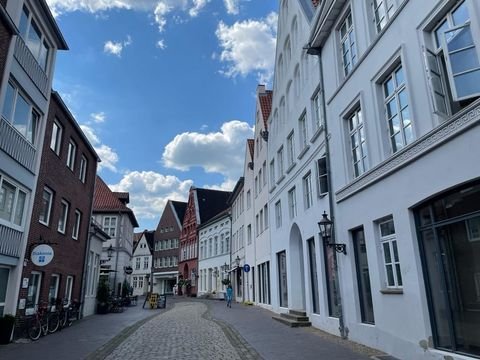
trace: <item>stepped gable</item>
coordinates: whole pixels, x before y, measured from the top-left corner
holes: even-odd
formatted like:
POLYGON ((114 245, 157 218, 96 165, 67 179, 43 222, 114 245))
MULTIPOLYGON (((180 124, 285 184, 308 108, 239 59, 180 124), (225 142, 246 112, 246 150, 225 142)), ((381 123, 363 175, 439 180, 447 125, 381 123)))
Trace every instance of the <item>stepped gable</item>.
POLYGON ((115 194, 120 194, 112 191, 110 189, 101 178, 97 175, 96 179, 94 196, 93 207, 93 212, 99 212, 108 213, 115 212, 126 213, 130 218, 134 227, 139 227, 138 223, 132 210, 125 205, 123 201, 125 200, 123 196, 121 196, 122 200, 115 194))
POLYGON ((264 129, 267 130, 268 128, 268 119, 270 115, 272 108, 272 103, 273 91, 267 89, 264 93, 260 93, 259 96, 259 100, 262 113, 262 115, 264 123, 264 129))
POLYGON ((200 225, 208 221, 215 216, 229 207, 227 202, 232 192, 207 189, 196 188, 198 207, 198 212, 200 216, 200 225))

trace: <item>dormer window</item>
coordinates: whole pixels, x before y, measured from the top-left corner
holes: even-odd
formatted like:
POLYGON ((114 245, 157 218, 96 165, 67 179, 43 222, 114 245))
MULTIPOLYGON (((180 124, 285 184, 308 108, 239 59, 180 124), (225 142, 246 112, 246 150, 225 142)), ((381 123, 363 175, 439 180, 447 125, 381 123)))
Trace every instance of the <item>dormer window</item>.
POLYGON ((29 49, 43 70, 46 71, 47 68, 48 58, 50 48, 47 42, 38 25, 33 18, 32 13, 24 5, 22 12, 20 20, 19 29, 20 34, 29 49))

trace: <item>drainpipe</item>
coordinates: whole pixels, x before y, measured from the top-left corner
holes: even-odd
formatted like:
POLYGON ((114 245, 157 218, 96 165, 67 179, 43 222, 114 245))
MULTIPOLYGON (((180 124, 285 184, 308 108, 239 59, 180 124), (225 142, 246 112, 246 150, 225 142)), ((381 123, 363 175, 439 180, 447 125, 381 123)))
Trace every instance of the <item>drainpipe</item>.
MULTIPOLYGON (((333 230, 331 236, 331 241, 335 244, 335 220, 336 222, 333 192, 331 169, 331 164, 329 144, 328 121, 327 122, 324 85, 323 70, 321 52, 321 47, 312 47, 308 43, 306 50, 308 55, 317 55, 319 63, 320 91, 322 103, 322 107, 321 109, 324 122, 324 131, 325 151, 328 185, 329 212, 333 223, 333 230)), ((335 299, 338 305, 339 319, 339 328, 340 334, 343 339, 347 339, 349 330, 345 325, 344 320, 344 315, 340 290, 339 272, 338 269, 337 253, 333 248, 333 255, 334 274, 338 284, 338 288, 334 295, 335 295, 335 299)))

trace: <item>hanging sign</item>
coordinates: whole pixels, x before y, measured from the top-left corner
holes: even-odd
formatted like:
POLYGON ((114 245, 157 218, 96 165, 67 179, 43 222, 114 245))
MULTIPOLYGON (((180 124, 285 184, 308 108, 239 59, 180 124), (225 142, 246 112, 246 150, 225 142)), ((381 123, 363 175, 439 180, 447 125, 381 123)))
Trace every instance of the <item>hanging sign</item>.
POLYGON ((244 272, 248 273, 250 270, 250 265, 246 264, 244 264, 243 269, 244 272))
POLYGON ((31 260, 35 266, 45 266, 49 264, 52 260, 54 256, 54 251, 52 247, 48 245, 44 244, 40 244, 42 245, 37 245, 32 251, 31 256, 31 260))

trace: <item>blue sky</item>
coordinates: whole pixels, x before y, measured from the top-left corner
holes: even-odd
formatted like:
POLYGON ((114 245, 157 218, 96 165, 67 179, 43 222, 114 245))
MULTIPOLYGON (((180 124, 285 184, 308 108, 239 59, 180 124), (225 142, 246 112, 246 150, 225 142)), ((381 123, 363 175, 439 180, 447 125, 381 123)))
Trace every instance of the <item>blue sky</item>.
POLYGON ((54 89, 60 93, 102 159, 98 172, 114 191, 130 191, 130 204, 141 226, 136 231, 155 228, 167 199, 186 200, 190 185, 231 190, 242 173, 246 138, 253 136, 256 85, 264 82, 271 88, 275 49, 277 0, 47 0, 68 43, 70 50, 58 52, 55 72, 54 89))

